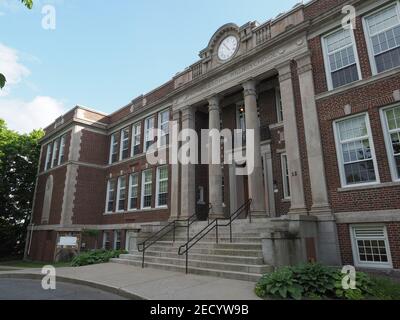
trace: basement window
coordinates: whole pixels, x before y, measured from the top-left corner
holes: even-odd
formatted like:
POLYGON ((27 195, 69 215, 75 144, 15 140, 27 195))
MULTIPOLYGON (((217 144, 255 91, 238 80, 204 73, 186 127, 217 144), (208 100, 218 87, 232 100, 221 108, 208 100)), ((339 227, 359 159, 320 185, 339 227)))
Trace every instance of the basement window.
POLYGON ((392 268, 392 264, 387 233, 385 226, 351 226, 352 245, 355 264, 358 267, 387 268, 392 268))

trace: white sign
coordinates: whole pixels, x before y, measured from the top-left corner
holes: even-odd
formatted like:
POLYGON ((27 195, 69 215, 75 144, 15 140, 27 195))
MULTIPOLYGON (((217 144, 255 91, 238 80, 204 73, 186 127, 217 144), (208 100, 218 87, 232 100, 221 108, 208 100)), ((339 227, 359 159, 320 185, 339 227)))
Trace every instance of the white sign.
POLYGON ((77 237, 60 237, 58 246, 76 246, 77 244, 77 237))

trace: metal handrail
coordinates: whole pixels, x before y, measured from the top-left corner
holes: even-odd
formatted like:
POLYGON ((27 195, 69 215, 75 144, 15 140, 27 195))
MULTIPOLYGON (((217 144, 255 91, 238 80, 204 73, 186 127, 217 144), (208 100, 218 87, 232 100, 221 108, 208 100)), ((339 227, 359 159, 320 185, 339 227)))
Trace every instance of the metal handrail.
POLYGON ((230 243, 234 242, 233 241, 232 230, 232 224, 246 209, 246 217, 249 216, 249 222, 252 223, 251 216, 250 206, 252 202, 252 199, 250 199, 240 207, 229 217, 229 221, 224 224, 219 224, 219 220, 228 220, 224 218, 217 218, 208 223, 209 224, 189 240, 188 239, 187 243, 179 247, 178 253, 181 257, 181 255, 186 254, 186 273, 188 273, 188 254, 190 249, 194 246, 213 230, 216 229, 216 243, 218 244, 219 241, 218 230, 219 227, 225 227, 230 226, 230 243))
MULTIPOLYGON (((176 228, 187 228, 187 241, 189 241, 190 235, 190 226, 198 220, 196 213, 186 219, 178 219, 171 222, 167 225, 157 232, 153 234, 143 242, 137 245, 138 252, 142 253, 142 269, 145 265, 145 254, 146 250, 166 236, 171 232, 173 232, 173 242, 175 242, 176 234, 176 228), (187 224, 184 226, 177 224, 181 223, 184 222, 187 224)), ((210 208, 213 206, 209 203, 210 208)))

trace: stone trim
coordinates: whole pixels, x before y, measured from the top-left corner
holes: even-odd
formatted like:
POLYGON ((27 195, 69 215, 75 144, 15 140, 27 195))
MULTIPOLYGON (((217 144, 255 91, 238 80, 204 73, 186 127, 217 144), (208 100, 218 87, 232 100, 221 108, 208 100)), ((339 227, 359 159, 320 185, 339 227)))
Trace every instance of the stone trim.
POLYGON ((336 219, 336 224, 353 224, 357 223, 361 224, 366 223, 372 223, 395 222, 400 222, 400 210, 399 209, 395 210, 370 211, 351 212, 347 212, 335 213, 334 215, 336 219))

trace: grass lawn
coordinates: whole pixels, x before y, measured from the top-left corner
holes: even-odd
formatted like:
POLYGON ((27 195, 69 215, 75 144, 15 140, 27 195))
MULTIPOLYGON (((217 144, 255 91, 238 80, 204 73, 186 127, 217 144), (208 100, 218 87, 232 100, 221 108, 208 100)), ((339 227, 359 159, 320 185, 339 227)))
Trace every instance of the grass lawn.
MULTIPOLYGON (((51 265, 57 268, 64 267, 70 267, 72 263, 68 262, 51 263, 37 262, 28 261, 16 260, 11 260, 13 261, 8 261, 0 262, 0 267, 3 267, 24 268, 28 269, 33 268, 41 268, 46 265, 51 265)), ((5 270, 2 268, 1 268, 3 272, 5 270)))

